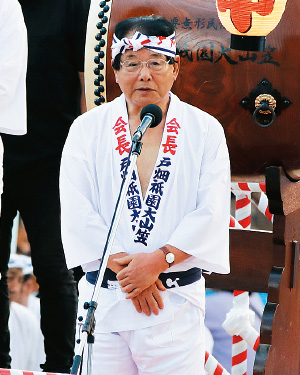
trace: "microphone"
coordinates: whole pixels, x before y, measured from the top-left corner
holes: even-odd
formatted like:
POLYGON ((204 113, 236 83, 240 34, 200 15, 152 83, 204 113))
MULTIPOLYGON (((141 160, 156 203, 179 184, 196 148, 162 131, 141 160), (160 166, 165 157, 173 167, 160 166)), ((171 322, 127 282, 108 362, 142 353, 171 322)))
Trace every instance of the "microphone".
POLYGON ((142 110, 140 115, 141 123, 138 127, 133 136, 132 142, 139 142, 149 127, 153 128, 154 127, 156 126, 161 122, 162 118, 162 111, 160 107, 154 104, 150 104, 145 106, 142 110))

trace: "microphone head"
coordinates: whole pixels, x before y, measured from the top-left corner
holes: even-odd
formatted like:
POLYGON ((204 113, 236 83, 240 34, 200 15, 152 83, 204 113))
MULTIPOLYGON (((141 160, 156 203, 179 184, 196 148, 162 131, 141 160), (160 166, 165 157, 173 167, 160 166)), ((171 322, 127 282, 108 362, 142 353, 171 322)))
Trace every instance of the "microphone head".
POLYGON ((153 117, 153 121, 151 125, 150 124, 150 128, 152 128, 158 125, 162 120, 162 112, 161 108, 157 105, 153 104, 148 104, 141 110, 140 117, 141 121, 142 121, 145 115, 149 115, 153 117))

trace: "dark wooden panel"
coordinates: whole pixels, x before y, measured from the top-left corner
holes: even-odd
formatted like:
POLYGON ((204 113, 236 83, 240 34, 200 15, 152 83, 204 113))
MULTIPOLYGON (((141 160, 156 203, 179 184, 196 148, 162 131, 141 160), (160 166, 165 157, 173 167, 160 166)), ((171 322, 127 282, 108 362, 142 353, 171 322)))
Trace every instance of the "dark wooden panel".
POLYGON ((268 288, 268 282, 270 273, 273 263, 273 256, 274 250, 272 241, 273 237, 272 233, 266 232, 235 230, 231 229, 230 232, 230 254, 231 272, 227 275, 216 275, 218 274, 205 275, 206 283, 207 287, 219 289, 232 290, 244 290, 260 292, 267 292, 268 288))

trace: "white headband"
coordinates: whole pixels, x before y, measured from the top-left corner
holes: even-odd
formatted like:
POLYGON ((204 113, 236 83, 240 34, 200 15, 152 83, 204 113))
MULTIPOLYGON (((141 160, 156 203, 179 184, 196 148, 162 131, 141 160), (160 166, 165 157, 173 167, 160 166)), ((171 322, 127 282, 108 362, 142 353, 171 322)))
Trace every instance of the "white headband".
POLYGON ((128 49, 132 49, 134 52, 144 47, 149 49, 152 51, 171 57, 175 57, 176 53, 176 49, 175 32, 171 35, 166 37, 158 36, 147 36, 137 31, 131 38, 123 38, 119 40, 114 33, 113 40, 111 48, 112 52, 112 59, 114 60, 117 54, 123 53, 128 49))

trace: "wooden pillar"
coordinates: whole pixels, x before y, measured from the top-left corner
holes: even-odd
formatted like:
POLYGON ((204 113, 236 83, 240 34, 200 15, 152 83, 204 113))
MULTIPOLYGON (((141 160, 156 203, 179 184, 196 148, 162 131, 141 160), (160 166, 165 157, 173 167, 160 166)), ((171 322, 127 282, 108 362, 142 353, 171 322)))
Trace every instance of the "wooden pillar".
POLYGON ((253 375, 300 375, 300 263, 299 254, 300 230, 300 182, 293 182, 288 179, 280 167, 269 167, 266 172, 266 184, 271 214, 275 214, 274 219, 273 233, 269 232, 247 231, 236 229, 230 231, 230 247, 231 271, 229 275, 219 275, 213 274, 206 277, 206 287, 228 290, 246 290, 252 292, 268 292, 268 300, 263 315, 260 333, 260 342, 255 359, 253 375))
POLYGON ((275 214, 273 232, 273 263, 268 284, 268 301, 263 316, 261 327, 261 338, 254 365, 254 375, 291 375, 300 374, 300 265, 299 252, 300 230, 300 182, 292 182, 285 175, 280 167, 269 167, 266 172, 266 182, 267 194, 269 199, 270 211, 275 214))

